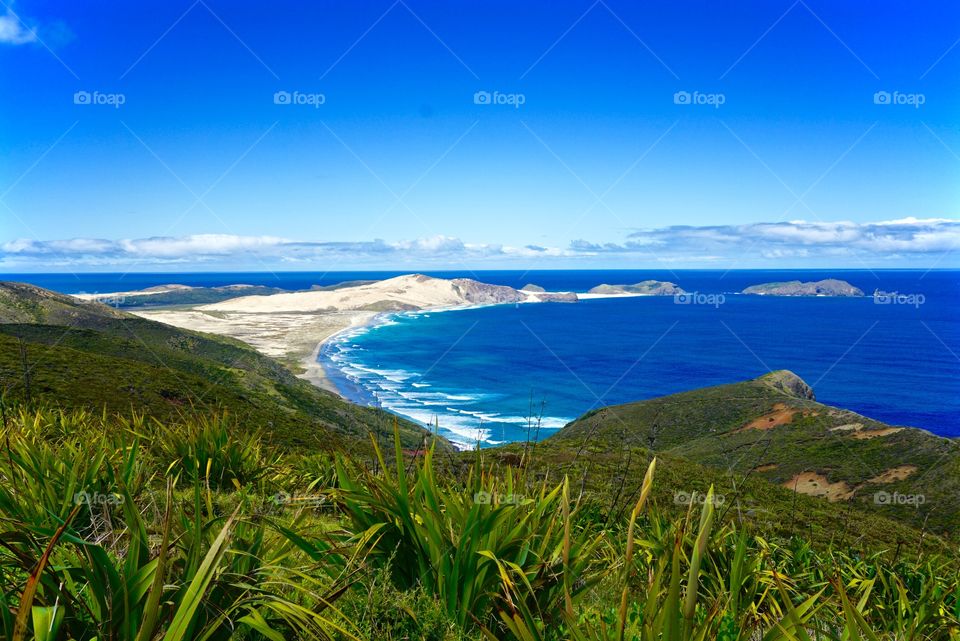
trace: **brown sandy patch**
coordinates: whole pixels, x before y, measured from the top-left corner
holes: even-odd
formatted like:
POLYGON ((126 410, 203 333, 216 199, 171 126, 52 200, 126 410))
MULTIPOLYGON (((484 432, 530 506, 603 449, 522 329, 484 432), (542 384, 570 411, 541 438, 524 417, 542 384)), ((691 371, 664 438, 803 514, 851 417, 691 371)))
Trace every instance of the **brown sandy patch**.
POLYGON ((853 438, 860 440, 864 440, 887 436, 903 430, 903 428, 894 428, 884 428, 876 430, 861 430, 854 433, 853 438))
POLYGON ((844 480, 832 484, 824 475, 814 472, 802 472, 783 484, 783 486, 794 491, 816 497, 823 497, 832 502, 843 500, 848 500, 853 496, 854 490, 844 480))
POLYGON ((829 428, 831 432, 850 432, 852 437, 858 440, 866 440, 874 438, 887 436, 902 431, 903 428, 896 428, 892 427, 870 430, 864 430, 864 425, 861 423, 852 423, 829 428))
POLYGON ((803 412, 795 408, 788 407, 783 403, 776 403, 773 407, 773 411, 759 417, 733 432, 737 433, 749 430, 759 430, 764 431, 772 429, 779 426, 791 423, 797 414, 801 414, 805 416, 810 412, 803 412))
POLYGON ((774 463, 770 463, 755 467, 752 471, 755 472, 766 472, 771 471, 777 469, 778 465, 774 463))
POLYGON ((836 431, 844 431, 842 432, 851 431, 860 431, 863 427, 863 423, 851 423, 849 424, 841 425, 829 428, 831 432, 836 431))
POLYGON ((912 465, 902 465, 887 470, 880 474, 868 480, 867 483, 889 483, 904 480, 918 470, 917 467, 912 465))

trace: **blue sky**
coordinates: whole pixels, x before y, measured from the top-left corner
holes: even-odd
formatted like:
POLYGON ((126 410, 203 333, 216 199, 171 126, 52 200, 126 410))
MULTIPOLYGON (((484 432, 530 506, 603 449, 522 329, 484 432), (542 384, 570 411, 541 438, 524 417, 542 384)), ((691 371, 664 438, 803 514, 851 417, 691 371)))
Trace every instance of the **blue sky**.
POLYGON ((568 267, 958 267, 960 234, 960 6, 953 2, 830 2, 813 0, 746 2, 532 2, 468 1, 256 2, 208 0, 79 3, 32 0, 2 1, 0 18, 0 267, 2 271, 568 267))

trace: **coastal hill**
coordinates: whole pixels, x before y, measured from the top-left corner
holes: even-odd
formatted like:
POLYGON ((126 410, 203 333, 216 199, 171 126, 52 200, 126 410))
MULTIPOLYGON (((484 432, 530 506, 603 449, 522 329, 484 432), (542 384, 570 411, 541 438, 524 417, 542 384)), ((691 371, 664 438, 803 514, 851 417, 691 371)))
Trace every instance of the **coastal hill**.
POLYGON ((0 323, 32 323, 56 325, 96 325, 110 320, 126 317, 122 312, 116 311, 106 305, 93 301, 80 302, 76 297, 56 293, 30 284, 11 282, 0 282, 0 323))
MULTIPOLYGON (((392 418, 377 410, 353 405, 296 377, 288 368, 237 340, 181 329, 126 313, 97 302, 84 301, 27 284, 0 282, 0 381, 5 402, 27 402, 128 414, 132 410, 159 420, 177 420, 185 413, 227 411, 239 424, 249 426, 279 447, 323 449, 367 447, 370 432, 387 438, 392 431, 392 418)), ((399 422, 405 446, 417 447, 426 431, 402 418, 399 422)))
POLYGON ((366 284, 335 289, 285 293, 268 296, 244 296, 204 306, 202 310, 255 313, 262 312, 314 312, 356 310, 361 311, 399 311, 510 303, 545 302, 577 302, 576 294, 525 291, 506 286, 488 284, 466 278, 444 279, 417 274, 412 274, 366 284))
POLYGON ((603 408, 582 416, 548 439, 572 446, 606 444, 610 447, 637 446, 742 476, 758 477, 784 488, 840 504, 851 504, 945 534, 960 532, 960 442, 916 428, 887 425, 850 411, 818 403, 810 387, 792 372, 778 371, 744 382, 700 389, 639 402, 603 408))
POLYGON ((820 281, 802 282, 797 280, 791 281, 766 283, 750 286, 742 290, 743 294, 782 296, 821 296, 854 297, 864 296, 864 292, 858 288, 845 281, 836 279, 825 279, 820 281))

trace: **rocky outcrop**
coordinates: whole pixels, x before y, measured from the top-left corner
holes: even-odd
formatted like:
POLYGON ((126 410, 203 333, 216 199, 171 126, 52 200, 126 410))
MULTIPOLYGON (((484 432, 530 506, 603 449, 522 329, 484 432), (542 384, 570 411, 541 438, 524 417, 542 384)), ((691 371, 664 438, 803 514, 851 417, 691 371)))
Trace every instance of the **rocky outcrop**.
POLYGON ((525 301, 527 297, 517 289, 507 286, 487 284, 472 279, 458 278, 450 280, 454 290, 468 304, 480 305, 510 303, 525 301))
POLYGON ((863 296, 865 292, 845 281, 834 279, 826 279, 820 281, 802 282, 798 280, 782 282, 774 282, 755 285, 746 288, 741 292, 745 294, 780 296, 825 296, 848 297, 863 296))
POLYGON ((521 291, 536 293, 542 293, 546 291, 543 287, 537 285, 530 283, 532 284, 528 284, 521 288, 521 291))
POLYGON ((794 373, 788 370, 778 370, 760 377, 758 380, 792 397, 808 400, 815 400, 815 395, 813 390, 804 380, 794 373))
POLYGON ((671 296, 685 293, 683 289, 671 282, 652 280, 647 280, 634 284, 619 284, 615 285, 605 284, 601 284, 591 289, 586 293, 594 295, 607 295, 611 296, 620 295, 638 295, 661 296, 671 296))
POLYGON ((578 296, 572 292, 547 292, 542 288, 528 285, 520 291, 510 287, 484 283, 471 279, 460 278, 451 280, 454 290, 461 295, 466 304, 481 305, 523 302, 578 302, 578 296))
POLYGON ((574 303, 579 301, 579 298, 576 293, 570 292, 544 292, 534 294, 533 299, 540 302, 551 302, 574 303))

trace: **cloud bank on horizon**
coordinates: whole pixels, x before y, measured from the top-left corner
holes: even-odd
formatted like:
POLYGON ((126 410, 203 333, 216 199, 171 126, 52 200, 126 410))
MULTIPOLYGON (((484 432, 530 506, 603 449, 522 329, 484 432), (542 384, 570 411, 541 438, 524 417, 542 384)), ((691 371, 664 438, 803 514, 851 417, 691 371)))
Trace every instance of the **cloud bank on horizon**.
POLYGON ((88 238, 45 240, 19 239, 0 244, 0 268, 7 270, 58 270, 235 268, 336 269, 396 269, 400 264, 411 268, 436 267, 593 267, 598 266, 635 268, 677 265, 720 268, 781 267, 955 267, 959 263, 953 253, 960 243, 960 220, 936 218, 925 219, 911 218, 866 223, 801 221, 703 226, 680 225, 632 231, 621 243, 595 243, 578 238, 564 247, 546 247, 532 244, 520 246, 466 242, 458 238, 443 235, 393 242, 378 239, 367 241, 301 240, 278 237, 213 234, 112 240, 88 238))

